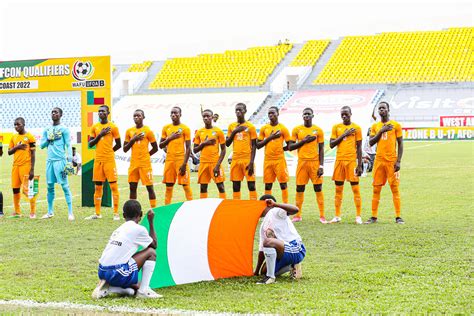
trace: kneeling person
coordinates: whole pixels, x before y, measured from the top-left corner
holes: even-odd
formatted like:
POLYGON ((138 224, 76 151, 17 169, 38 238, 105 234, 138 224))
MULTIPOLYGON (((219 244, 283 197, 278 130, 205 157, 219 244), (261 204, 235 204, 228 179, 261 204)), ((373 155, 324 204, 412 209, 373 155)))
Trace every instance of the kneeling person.
POLYGON ((105 249, 99 261, 98 275, 100 280, 98 285, 92 294, 92 298, 97 299, 105 297, 111 293, 115 293, 125 295, 134 295, 137 288, 136 296, 139 298, 158 298, 163 297, 150 289, 149 284, 155 267, 156 259, 156 250, 157 242, 153 223, 154 215, 152 210, 148 211, 147 215, 150 227, 150 232, 148 233, 145 227, 138 224, 142 217, 142 212, 140 203, 135 200, 128 200, 123 207, 123 216, 126 222, 113 232, 105 249), (142 282, 138 287, 138 272, 142 267, 142 282), (137 252, 138 247, 142 247, 143 251, 137 252))
POLYGON ((302 278, 301 263, 305 256, 306 250, 301 238, 292 222, 288 216, 298 213, 298 208, 292 205, 276 203, 276 199, 271 195, 263 195, 260 200, 266 200, 267 206, 262 213, 264 219, 260 228, 260 234, 259 253, 257 265, 254 275, 259 275, 265 258, 266 265, 266 276, 257 284, 270 284, 275 282, 276 276, 289 271, 292 278, 297 279, 302 278))

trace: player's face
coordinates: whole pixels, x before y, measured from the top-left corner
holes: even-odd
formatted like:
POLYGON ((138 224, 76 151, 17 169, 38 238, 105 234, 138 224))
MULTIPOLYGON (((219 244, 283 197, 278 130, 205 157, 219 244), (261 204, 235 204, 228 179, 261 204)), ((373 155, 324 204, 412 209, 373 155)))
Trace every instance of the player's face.
POLYGON ((350 124, 351 118, 351 113, 349 109, 342 109, 341 112, 341 117, 343 121, 344 124, 350 124))
POLYGON ((172 108, 170 115, 171 118, 173 122, 177 122, 180 119, 181 115, 180 110, 176 108, 172 108))
POLYGON ((277 121, 278 117, 278 113, 275 109, 271 108, 273 109, 269 109, 268 114, 268 118, 269 118, 271 122, 273 122, 277 121))
POLYGON ((141 111, 135 111, 133 115, 133 117, 135 124, 139 125, 143 123, 143 119, 144 119, 143 115, 141 111))
POLYGON ((100 107, 98 111, 99 118, 100 120, 104 120, 108 118, 107 117, 109 113, 108 109, 105 107, 100 107))
POLYGON ((53 109, 51 113, 52 120, 54 121, 58 121, 61 117, 63 115, 61 115, 59 110, 57 109, 53 109))
POLYGON ((306 122, 310 122, 313 118, 314 117, 313 113, 309 110, 304 110, 302 116, 303 116, 303 120, 306 122))
POLYGON ((384 103, 380 103, 378 107, 378 111, 380 116, 383 117, 387 117, 389 111, 387 105, 384 103))
POLYGON ((235 111, 236 117, 239 119, 244 118, 246 112, 246 108, 245 110, 244 106, 238 105, 237 107, 236 105, 235 111))
POLYGON ((212 124, 213 115, 210 112, 206 111, 202 113, 203 122, 207 125, 212 124))
POLYGON ((15 130, 19 133, 24 131, 24 125, 22 121, 20 120, 15 120, 14 125, 15 130))

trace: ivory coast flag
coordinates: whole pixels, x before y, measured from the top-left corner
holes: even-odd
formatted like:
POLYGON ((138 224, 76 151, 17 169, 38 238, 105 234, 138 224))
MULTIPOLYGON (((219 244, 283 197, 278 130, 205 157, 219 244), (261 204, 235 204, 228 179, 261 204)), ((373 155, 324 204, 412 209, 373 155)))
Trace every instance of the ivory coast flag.
MULTIPOLYGON (((253 256, 254 236, 259 218, 265 207, 265 201, 226 200, 211 198, 183 202, 155 208, 154 225, 158 243, 156 265, 150 284, 151 288, 156 288, 222 278, 253 275, 253 256)), ((142 225, 149 229, 149 224, 145 213, 142 225)))

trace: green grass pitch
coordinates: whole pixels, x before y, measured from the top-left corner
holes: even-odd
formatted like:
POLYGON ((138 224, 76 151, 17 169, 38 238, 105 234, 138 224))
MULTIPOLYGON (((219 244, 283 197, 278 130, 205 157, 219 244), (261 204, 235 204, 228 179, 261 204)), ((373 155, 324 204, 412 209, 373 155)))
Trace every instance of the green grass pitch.
MULTIPOLYGON (((369 226, 354 224, 355 212, 349 184, 345 186, 343 206, 343 223, 334 225, 321 225, 318 221, 314 194, 311 185, 307 187, 302 222, 296 225, 307 247, 307 255, 303 263, 303 279, 295 283, 285 276, 278 279, 276 284, 267 286, 256 285, 257 278, 237 278, 165 288, 157 291, 165 296, 163 300, 144 301, 127 298, 108 298, 96 302, 91 300, 91 293, 97 282, 97 261, 111 233, 120 223, 112 222, 112 210, 108 207, 103 210, 104 219, 96 221, 83 221, 84 217, 93 213, 93 209, 79 207, 79 177, 71 177, 76 222, 68 222, 66 206, 61 188, 56 186, 56 215, 52 220, 8 219, 0 219, 0 300, 29 299, 40 302, 70 302, 111 306, 148 307, 203 311, 256 313, 306 313, 311 314, 334 313, 455 313, 472 314, 472 271, 474 184, 474 142, 406 142, 401 174, 402 215, 406 225, 396 225, 389 186, 383 188, 378 224, 369 226)), ((12 213, 12 195, 10 185, 11 157, 1 157, 1 188, 5 197, 6 214, 12 213)), ((38 208, 39 217, 46 212, 46 187, 44 182, 45 152, 40 150, 38 154, 36 173, 42 176, 38 208)), ((371 194, 371 176, 361 180, 364 221, 370 216, 371 194)), ((334 184, 326 177, 323 188, 325 194, 326 216, 329 220, 334 214, 334 184)), ((123 175, 119 180, 122 202, 128 198, 127 178, 123 175)), ((142 186, 139 190, 139 199, 144 206, 148 206, 146 191, 142 186)), ((159 204, 163 203, 164 186, 157 183, 156 188, 159 204)), ((183 200, 184 196, 181 187, 176 187, 173 201, 183 200)), ((294 202, 295 183, 293 177, 290 183, 290 201, 294 202)), ((193 173, 193 193, 197 198, 199 190, 193 173)), ((210 185, 210 196, 218 197, 215 185, 210 185)), ((231 184, 226 182, 227 195, 231 197, 231 184)), ((258 178, 257 189, 261 193, 264 186, 258 178)), ((247 197, 247 187, 243 184, 243 198, 247 197)), ((23 213, 28 215, 28 206, 24 204, 23 213)), ((9 311, 22 312, 21 308, 14 308, 9 311)), ((279 189, 275 189, 276 196, 280 198, 279 189)), ((161 181, 161 177, 155 177, 155 182, 161 181)))

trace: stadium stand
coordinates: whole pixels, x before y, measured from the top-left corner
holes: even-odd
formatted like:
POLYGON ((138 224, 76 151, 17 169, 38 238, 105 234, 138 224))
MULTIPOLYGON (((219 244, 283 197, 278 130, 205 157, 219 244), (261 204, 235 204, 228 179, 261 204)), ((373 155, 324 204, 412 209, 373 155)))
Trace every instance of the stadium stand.
POLYGON ((151 61, 145 61, 142 63, 131 64, 129 68, 128 67, 128 72, 146 72, 153 62, 151 61))
POLYGON ((310 66, 314 66, 315 64, 329 44, 331 40, 311 40, 306 42, 294 60, 289 65, 293 67, 310 66))
POLYGON ((313 83, 318 84, 371 84, 382 83, 389 84, 422 82, 426 83, 437 82, 457 82, 472 81, 474 77, 474 52, 472 45, 474 38, 474 28, 470 27, 452 28, 441 31, 419 32, 402 32, 384 33, 372 36, 353 36, 345 37, 323 70, 313 83))
POLYGON ((20 116, 26 120, 26 129, 37 128, 43 128, 51 124, 51 117, 50 112, 53 107, 59 107, 63 109, 62 123, 67 126, 72 128, 81 126, 81 100, 80 93, 75 92, 67 93, 34 93, 12 94, 6 94, 2 95, 0 103, 2 108, 3 118, 1 125, 2 129, 9 130, 13 129, 13 123, 16 118, 20 116))
POLYGON ((167 60, 162 68, 150 85, 150 89, 168 89, 191 88, 217 88, 246 87, 259 86, 263 85, 268 77, 284 57, 292 49, 292 44, 284 44, 282 45, 250 48, 246 50, 231 50, 221 54, 201 54, 196 57, 182 58, 178 58, 167 60))

